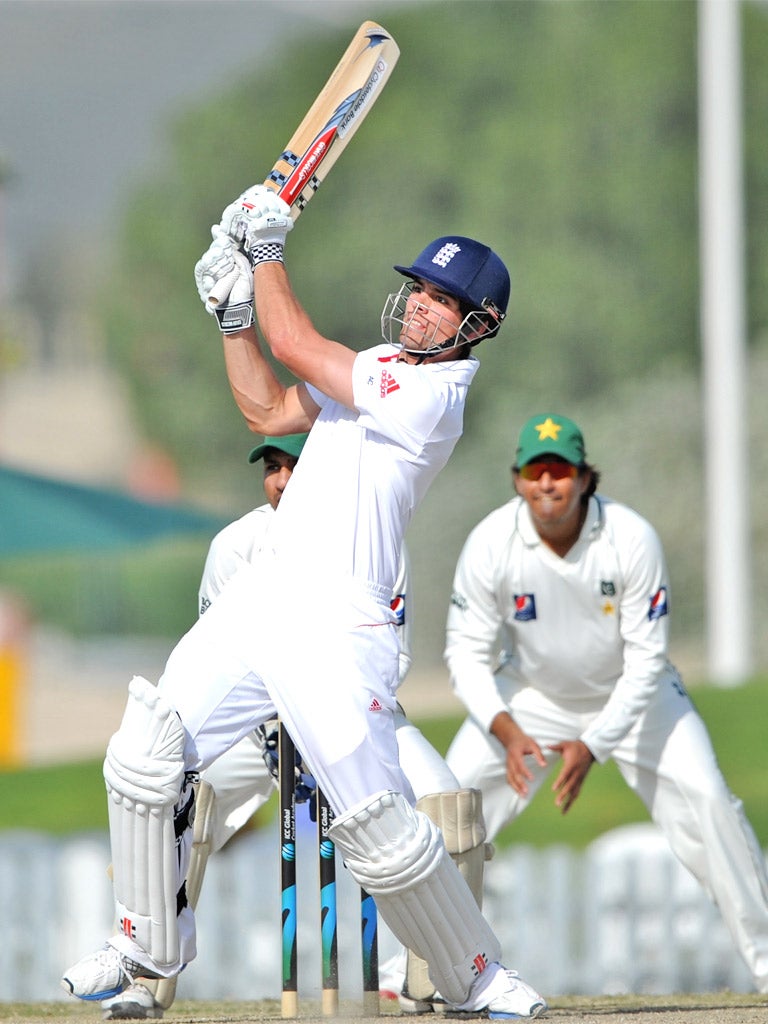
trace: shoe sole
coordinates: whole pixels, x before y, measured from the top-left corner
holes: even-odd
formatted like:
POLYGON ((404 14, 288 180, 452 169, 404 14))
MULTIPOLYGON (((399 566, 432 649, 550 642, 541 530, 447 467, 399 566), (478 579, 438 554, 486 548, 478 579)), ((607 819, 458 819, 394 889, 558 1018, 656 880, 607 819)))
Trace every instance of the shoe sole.
POLYGON ((149 1019, 160 1019, 164 1016, 161 1008, 149 1008, 139 1003, 126 1003, 119 1006, 120 1007, 108 1008, 103 1014, 103 1020, 126 1020, 149 1019))
POLYGON ((521 1014, 492 1011, 487 1008, 480 1009, 475 1011, 459 1010, 446 1010, 444 1016, 453 1019, 477 1019, 500 1020, 529 1020, 534 1019, 540 1016, 545 1012, 547 1008, 546 1004, 542 1003, 533 1006, 528 1014, 521 1014))

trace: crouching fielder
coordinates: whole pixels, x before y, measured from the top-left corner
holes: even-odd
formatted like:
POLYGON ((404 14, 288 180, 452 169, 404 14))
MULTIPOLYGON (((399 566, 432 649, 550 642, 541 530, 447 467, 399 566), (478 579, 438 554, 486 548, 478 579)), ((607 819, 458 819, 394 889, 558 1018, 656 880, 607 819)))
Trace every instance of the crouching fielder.
POLYGON ((291 289, 283 262, 283 243, 292 223, 286 204, 258 185, 226 209, 208 256, 210 294, 237 307, 237 316, 222 316, 226 366, 235 399, 252 429, 270 436, 312 430, 301 459, 270 523, 269 537, 255 568, 246 565, 227 583, 217 601, 173 650, 157 690, 142 679, 134 679, 123 725, 106 758, 116 897, 123 932, 65 973, 64 987, 81 998, 103 998, 142 974, 172 976, 195 955, 193 919, 182 884, 188 853, 182 830, 189 773, 200 772, 261 723, 278 715, 311 765, 336 817, 331 834, 356 881, 374 895, 380 915, 400 941, 427 962, 432 983, 453 1008, 505 1017, 539 1015, 545 1001, 502 964, 499 944, 429 817, 413 808, 414 794, 399 765, 395 728, 398 647, 390 602, 405 530, 413 513, 460 437, 466 392, 478 365, 470 349, 498 331, 509 297, 509 275, 490 248, 463 236, 445 236, 428 245, 412 265, 397 267, 408 282, 387 301, 382 319, 386 344, 359 352, 319 335, 291 289), (250 273, 232 274, 243 262, 221 231, 245 245, 252 265, 257 319, 271 352, 302 384, 285 387, 262 352, 248 311, 250 273), (326 469, 334 459, 337 507, 328 509, 326 469), (233 289, 222 296, 216 281, 233 289))
POLYGON ((550 772, 556 806, 569 813, 595 767, 611 759, 668 840, 672 851, 717 905, 759 992, 768 992, 768 875, 764 856, 739 799, 732 794, 719 768, 707 729, 667 656, 670 605, 667 569, 660 539, 651 525, 634 511, 597 493, 599 473, 587 460, 583 435, 575 422, 554 412, 531 417, 521 430, 512 473, 517 497, 488 515, 470 534, 457 565, 447 628, 446 658, 455 689, 470 713, 449 749, 447 760, 462 784, 482 790, 485 817, 491 837, 525 810, 550 772), (499 641, 503 654, 494 668, 499 641))

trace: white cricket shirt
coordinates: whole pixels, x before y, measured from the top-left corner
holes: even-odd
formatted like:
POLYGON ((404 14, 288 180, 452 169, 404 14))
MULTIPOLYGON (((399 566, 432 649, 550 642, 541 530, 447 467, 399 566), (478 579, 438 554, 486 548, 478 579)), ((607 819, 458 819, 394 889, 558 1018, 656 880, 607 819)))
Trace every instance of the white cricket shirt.
POLYGON ((352 579, 378 586, 390 595, 395 585, 404 534, 414 512, 438 472, 443 468, 462 432, 466 392, 479 364, 475 358, 418 366, 396 362, 399 350, 387 344, 357 354, 353 368, 353 391, 356 410, 350 410, 308 385, 311 398, 322 408, 271 522, 269 541, 281 567, 298 573, 309 580, 352 579))
POLYGON ((602 762, 646 707, 662 673, 668 668, 668 577, 660 540, 651 525, 627 506, 594 495, 578 541, 563 559, 541 542, 524 501, 518 497, 488 515, 469 535, 457 565, 447 627, 446 659, 456 693, 482 728, 488 730, 495 715, 508 709, 506 701, 520 687, 532 687, 570 710, 603 708, 582 739, 602 762))

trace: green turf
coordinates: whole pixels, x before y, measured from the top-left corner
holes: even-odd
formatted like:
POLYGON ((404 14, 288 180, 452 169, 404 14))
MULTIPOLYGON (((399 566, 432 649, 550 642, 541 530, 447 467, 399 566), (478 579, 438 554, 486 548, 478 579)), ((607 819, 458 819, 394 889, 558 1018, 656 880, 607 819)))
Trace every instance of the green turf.
MULTIPOLYGON (((768 846, 768 803, 765 799, 765 780, 768 769, 768 749, 765 742, 766 704, 768 700, 768 679, 760 679, 732 690, 698 686, 692 695, 709 728, 720 764, 732 791, 741 798, 763 848, 768 846)), ((0 772, 0 829, 20 828, 40 830, 59 835, 107 827, 106 804, 101 771, 101 759, 87 762, 0 772)), ((648 820, 645 808, 623 782, 613 764, 594 767, 575 806, 565 818, 554 807, 552 796, 544 786, 526 813, 504 831, 498 839, 499 846, 514 842, 542 846, 561 842, 581 849, 605 830, 630 822, 648 820)), ((444 753, 460 722, 457 718, 438 718, 418 722, 437 749, 444 753)), ((274 801, 256 822, 262 824, 273 812, 274 801)))

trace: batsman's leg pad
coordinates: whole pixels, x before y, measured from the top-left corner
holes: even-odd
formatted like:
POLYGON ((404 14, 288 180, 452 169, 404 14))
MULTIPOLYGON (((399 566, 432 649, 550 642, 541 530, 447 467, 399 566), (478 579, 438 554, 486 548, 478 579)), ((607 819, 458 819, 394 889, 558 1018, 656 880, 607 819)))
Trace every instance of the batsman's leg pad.
POLYGON ((400 793, 386 792, 374 795, 363 807, 354 808, 337 818, 330 831, 354 879, 374 897, 382 917, 399 940, 428 963, 432 983, 449 1003, 459 1004, 465 1001, 473 984, 489 964, 500 960, 501 952, 499 942, 483 916, 469 888, 448 854, 440 832, 425 814, 412 808, 400 793))
MULTIPOLYGON (((190 909, 195 910, 198 903, 208 859, 213 849, 214 831, 214 814, 215 792, 209 782, 202 780, 195 785, 194 816, 191 851, 186 879, 186 896, 190 909)), ((153 995, 157 1005, 164 1010, 169 1009, 175 1000, 177 983, 177 975, 152 981, 144 981, 145 985, 153 995)))
POLYGON ((184 779, 184 732, 177 715, 150 683, 140 677, 134 677, 129 687, 129 698, 120 728, 110 741, 104 765, 104 775, 107 788, 114 878, 114 890, 120 931, 138 944, 162 971, 180 965, 177 894, 181 877, 174 819, 174 806, 179 799, 184 779))
MULTIPOLYGON (((489 848, 485 845, 486 832, 482 811, 482 795, 479 790, 467 788, 458 790, 425 795, 416 803, 416 809, 426 814, 441 831, 446 848, 468 885, 479 907, 482 907, 482 896, 484 865, 489 848)), ((428 964, 412 951, 408 949, 405 996, 418 1001, 428 1001, 435 997, 435 988, 429 977, 428 964)))

